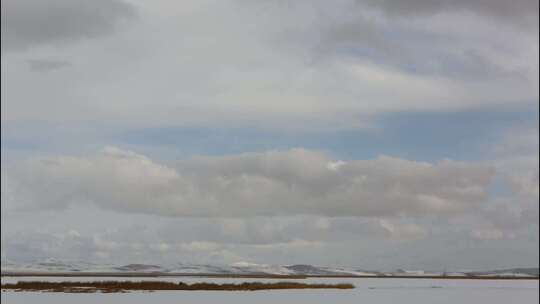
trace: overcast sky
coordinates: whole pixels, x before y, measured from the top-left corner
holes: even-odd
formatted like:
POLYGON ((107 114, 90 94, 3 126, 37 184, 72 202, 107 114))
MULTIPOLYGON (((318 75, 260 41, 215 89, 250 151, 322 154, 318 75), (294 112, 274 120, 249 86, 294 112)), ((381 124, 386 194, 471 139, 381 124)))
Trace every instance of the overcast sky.
POLYGON ((239 262, 270 264, 305 263, 366 268, 482 269, 538 265, 539 226, 538 89, 539 74, 538 0, 402 0, 272 1, 2 0, 1 65, 2 133, 2 261, 26 261, 49 258, 107 263, 196 263, 229 264, 239 262))

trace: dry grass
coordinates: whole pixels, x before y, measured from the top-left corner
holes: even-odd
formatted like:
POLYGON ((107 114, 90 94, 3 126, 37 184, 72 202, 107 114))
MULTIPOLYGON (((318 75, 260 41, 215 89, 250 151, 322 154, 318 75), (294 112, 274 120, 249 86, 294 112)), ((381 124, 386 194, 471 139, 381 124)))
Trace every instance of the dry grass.
POLYGON ((68 281, 62 282, 28 281, 21 281, 14 284, 1 284, 2 290, 25 291, 59 292, 74 293, 89 293, 98 292, 109 293, 135 291, 180 290, 192 291, 197 290, 220 291, 246 291, 267 290, 290 289, 351 289, 355 286, 351 284, 312 284, 293 282, 278 282, 274 283, 248 282, 237 284, 226 283, 222 284, 210 283, 197 283, 189 284, 181 282, 176 283, 160 281, 104 281, 82 282, 72 282, 68 281))

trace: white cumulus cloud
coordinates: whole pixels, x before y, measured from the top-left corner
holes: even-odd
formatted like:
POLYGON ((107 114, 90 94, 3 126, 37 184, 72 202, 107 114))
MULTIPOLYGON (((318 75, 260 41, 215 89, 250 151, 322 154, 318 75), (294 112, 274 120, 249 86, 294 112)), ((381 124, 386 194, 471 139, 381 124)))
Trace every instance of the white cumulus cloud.
MULTIPOLYGON (((94 155, 48 157, 30 160, 24 165, 7 169, 7 173, 14 186, 15 203, 28 208, 65 208, 73 204, 93 204, 102 208, 124 212, 145 213, 169 216, 244 217, 263 215, 284 215, 307 214, 329 216, 413 216, 450 214, 466 212, 487 199, 486 189, 494 173, 491 167, 447 160, 436 163, 418 162, 384 156, 368 160, 353 160, 340 164, 340 170, 329 170, 328 165, 332 160, 323 153, 301 149, 211 157, 198 157, 180 161, 173 165, 161 164, 134 152, 108 147, 94 155)), ((228 230, 243 230, 232 222, 227 225, 228 230)))

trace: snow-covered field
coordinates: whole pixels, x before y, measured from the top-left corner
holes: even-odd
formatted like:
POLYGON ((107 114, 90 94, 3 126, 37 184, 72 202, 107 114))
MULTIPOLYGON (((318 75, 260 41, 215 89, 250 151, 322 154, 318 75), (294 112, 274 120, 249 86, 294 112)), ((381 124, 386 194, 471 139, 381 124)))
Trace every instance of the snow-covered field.
MULTIPOLYGON (((538 280, 466 280, 371 278, 340 279, 336 278, 311 278, 303 280, 294 280, 305 282, 322 282, 329 283, 348 282, 353 284, 357 287, 352 290, 283 290, 250 292, 210 291, 182 291, 138 292, 111 294, 71 294, 28 292, 2 292, 1 299, 3 303, 55 303, 59 304, 76 303, 136 303, 232 303, 236 304, 249 303, 343 303, 453 303, 488 303, 492 304, 505 303, 538 303, 539 297, 539 289, 538 280)), ((191 278, 124 278, 128 280, 151 280, 197 282, 205 281, 216 282, 273 281, 269 279, 237 279, 191 278)), ((43 277, 7 278, 3 277, 1 282, 5 283, 23 280, 38 280, 57 281, 74 280, 78 281, 89 280, 106 280, 110 278, 79 277, 75 278, 43 277)))

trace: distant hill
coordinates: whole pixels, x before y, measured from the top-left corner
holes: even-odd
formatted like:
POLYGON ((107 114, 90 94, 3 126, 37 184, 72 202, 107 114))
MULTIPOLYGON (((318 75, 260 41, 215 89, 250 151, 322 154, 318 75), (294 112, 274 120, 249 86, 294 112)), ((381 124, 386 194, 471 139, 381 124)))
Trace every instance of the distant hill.
POLYGON ((296 274, 311 275, 329 275, 344 274, 339 272, 338 272, 313 266, 312 265, 298 264, 299 265, 283 266, 286 268, 292 271, 296 274))
POLYGON ((489 271, 469 272, 465 274, 472 275, 523 275, 527 275, 537 277, 539 276, 539 268, 512 268, 508 269, 494 270, 489 271))
POLYGON ((136 264, 130 264, 126 265, 113 268, 120 271, 159 271, 163 270, 162 267, 156 265, 136 264))
POLYGON ((108 272, 113 273, 117 272, 142 273, 160 273, 205 274, 230 274, 249 275, 253 274, 260 275, 311 275, 330 276, 343 275, 366 276, 470 276, 532 277, 539 277, 539 268, 513 268, 483 271, 431 272, 420 270, 410 270, 398 269, 394 271, 360 270, 353 268, 341 268, 323 267, 306 264, 282 265, 272 265, 241 262, 228 265, 217 265, 174 263, 164 265, 135 263, 123 265, 103 265, 84 262, 64 261, 49 259, 24 263, 18 263, 3 259, 1 267, 2 273, 21 273, 39 272, 62 273, 66 272, 77 273, 92 272, 101 273, 108 272))

